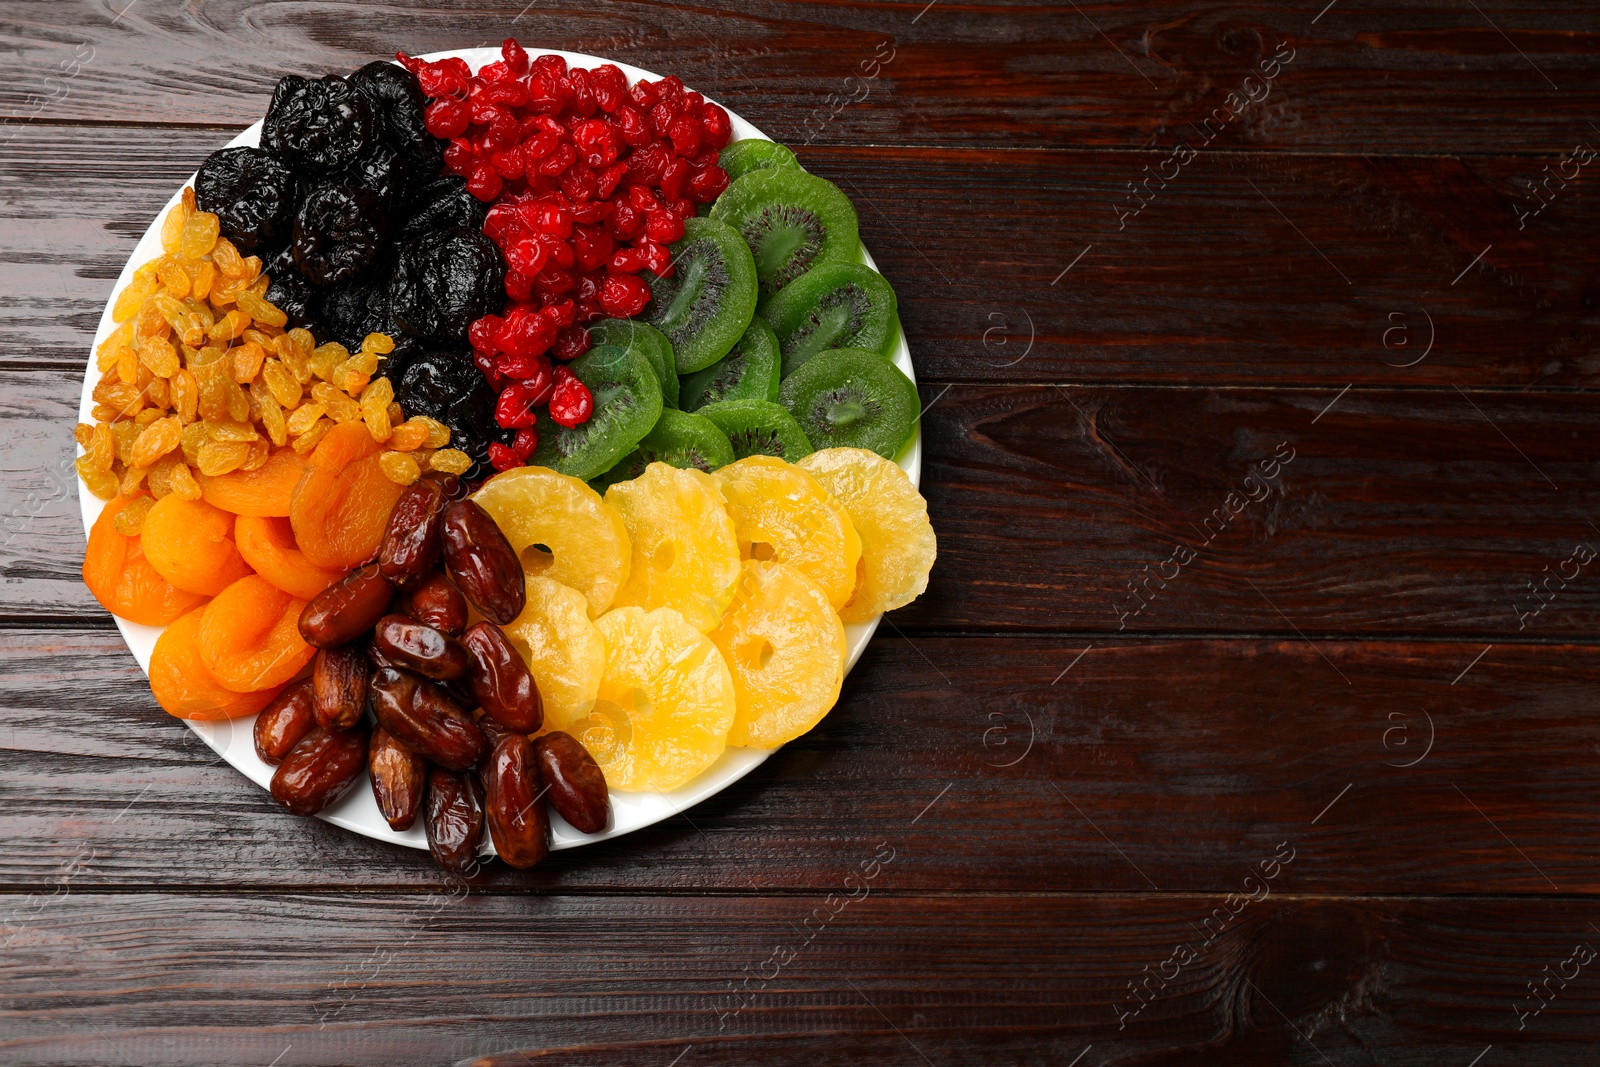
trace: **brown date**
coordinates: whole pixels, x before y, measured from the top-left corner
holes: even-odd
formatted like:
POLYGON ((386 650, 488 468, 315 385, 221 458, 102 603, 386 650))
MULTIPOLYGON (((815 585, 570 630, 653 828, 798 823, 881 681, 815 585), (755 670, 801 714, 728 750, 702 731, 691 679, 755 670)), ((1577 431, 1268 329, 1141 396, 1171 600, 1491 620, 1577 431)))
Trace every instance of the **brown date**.
POLYGON ((465 770, 475 763, 488 746, 483 734, 467 715, 448 699, 438 687, 409 673, 391 668, 384 668, 374 672, 370 683, 371 705, 378 724, 415 753, 450 769, 465 770))
POLYGON ((542 700, 535 681, 522 658, 498 627, 488 622, 480 622, 468 629, 461 639, 461 643, 471 655, 467 676, 479 706, 501 724, 518 733, 531 733, 539 729, 543 720, 542 700))
POLYGON ((533 866, 548 854, 550 831, 548 814, 542 802, 539 769, 533 755, 533 746, 523 734, 507 734, 495 745, 483 775, 485 808, 489 831, 498 855, 510 866, 521 869, 533 866))
POLYGON ((393 591, 392 586, 381 574, 376 564, 368 564, 352 572, 319 594, 307 603, 299 618, 299 633, 308 643, 321 648, 330 648, 349 643, 367 632, 388 610, 393 591))
POLYGON ((541 780, 551 805, 570 824, 581 833, 598 833, 605 828, 608 817, 608 789, 603 773, 588 751, 575 739, 564 732, 554 731, 539 738, 533 743, 541 780))
POLYGON ((309 678, 288 685, 261 713, 253 726, 254 745, 258 756, 266 763, 275 765, 281 761, 308 732, 317 725, 314 710, 313 686, 309 678))
POLYGON ((396 587, 405 588, 417 585, 437 566, 441 550, 440 517, 448 501, 441 485, 431 479, 420 479, 407 487, 391 511, 379 552, 379 570, 396 587))
POLYGON ((452 502, 444 511, 442 530, 445 561, 458 589, 482 615, 501 625, 510 624, 521 612, 525 603, 525 579, 521 562, 492 518, 475 502, 469 499, 452 502))
POLYGON ((425 827, 430 852, 439 865, 449 871, 470 876, 478 871, 477 855, 484 829, 484 815, 480 786, 472 774, 459 774, 433 767, 428 776, 425 827))
POLYGON ((390 614, 379 620, 374 631, 373 645, 390 664, 438 680, 457 678, 466 674, 470 663, 468 652, 460 643, 427 625, 402 615, 390 614))
POLYGON ((369 740, 366 727, 359 726, 348 731, 330 732, 320 727, 314 728, 293 748, 276 770, 271 780, 270 791, 274 798, 293 814, 304 816, 315 815, 341 797, 357 780, 365 764, 369 740))
POLYGON ((468 623, 468 607, 465 599, 443 572, 436 572, 414 588, 406 591, 402 598, 402 609, 405 614, 451 637, 459 636, 468 623))
POLYGON ((359 722, 365 709, 370 668, 364 652, 355 646, 319 649, 315 657, 312 676, 316 724, 330 731, 348 730, 359 722))
POLYGON ((398 832, 406 831, 413 825, 421 806, 428 768, 426 761, 406 748, 381 727, 373 729, 368 755, 368 768, 378 806, 391 828, 398 832))

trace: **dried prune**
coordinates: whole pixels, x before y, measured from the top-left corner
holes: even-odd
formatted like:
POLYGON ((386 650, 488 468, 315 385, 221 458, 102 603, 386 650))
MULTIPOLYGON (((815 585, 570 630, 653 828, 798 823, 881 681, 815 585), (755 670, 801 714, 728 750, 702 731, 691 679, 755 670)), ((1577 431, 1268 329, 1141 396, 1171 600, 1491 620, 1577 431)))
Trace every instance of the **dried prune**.
POLYGON ((505 271, 498 248, 480 231, 464 226, 432 233, 408 242, 400 250, 390 289, 392 311, 398 324, 406 333, 421 338, 464 341, 471 322, 501 308, 504 302, 503 286, 505 271))
POLYGON ((375 262, 386 247, 389 229, 387 215, 380 200, 369 191, 352 185, 323 185, 311 192, 301 204, 294 226, 293 257, 299 272, 314 285, 328 286, 353 278, 375 262))
POLYGON ((195 182, 196 204, 199 210, 215 213, 219 219, 221 233, 239 248, 248 251, 274 246, 289 237, 293 224, 298 188, 293 171, 272 153, 262 149, 242 146, 219 150, 206 159, 200 168, 195 182))
POLYGON ((384 144, 376 144, 338 176, 341 182, 363 188, 373 193, 384 204, 386 211, 397 211, 409 200, 414 179, 413 168, 396 151, 384 144))
POLYGON ((347 78, 368 100, 379 119, 385 140, 423 175, 432 176, 441 166, 444 143, 428 133, 424 125, 425 100, 412 74, 396 64, 385 61, 373 61, 355 72, 347 78))
POLYGON ((264 297, 288 316, 290 327, 306 327, 314 325, 318 321, 317 294, 313 286, 299 273, 294 264, 292 244, 288 244, 264 257, 263 269, 271 281, 264 297))
POLYGON ((358 350, 366 335, 373 332, 390 333, 399 329, 393 324, 389 310, 386 280, 370 274, 355 278, 322 291, 317 307, 317 318, 323 328, 318 333, 318 339, 337 341, 353 352, 358 350))
POLYGON ((486 206, 467 190, 465 179, 456 175, 449 175, 429 182, 416 192, 412 213, 400 229, 399 240, 406 241, 437 231, 462 226, 481 229, 487 213, 486 206))
POLYGON ((314 80, 288 74, 276 86, 263 126, 262 143, 293 167, 308 174, 329 174, 349 166, 369 148, 376 136, 377 123, 368 99, 344 79, 333 75, 314 80))

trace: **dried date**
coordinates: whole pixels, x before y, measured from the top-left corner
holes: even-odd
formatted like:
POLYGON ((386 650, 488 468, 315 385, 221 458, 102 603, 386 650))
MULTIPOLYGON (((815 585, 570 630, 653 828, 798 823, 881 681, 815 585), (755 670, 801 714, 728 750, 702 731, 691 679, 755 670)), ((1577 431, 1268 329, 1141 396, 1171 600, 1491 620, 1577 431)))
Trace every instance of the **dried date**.
POLYGON ((437 680, 446 680, 461 677, 467 673, 471 658, 461 643, 420 622, 403 615, 393 614, 381 618, 374 629, 373 645, 391 664, 437 680))
POLYGON ((542 700, 535 681, 522 658, 501 631, 491 623, 481 622, 468 629, 460 641, 471 655, 467 675, 478 703, 486 713, 511 730, 520 733, 531 733, 539 729, 543 720, 542 700))
POLYGON ((258 716, 253 728, 254 747, 259 757, 268 764, 277 765, 317 724, 314 709, 314 697, 312 683, 308 678, 287 686, 258 716))
POLYGON ((582 833, 598 833, 605 828, 608 817, 608 789, 603 773, 588 751, 575 739, 564 732, 554 731, 537 739, 533 744, 541 779, 552 807, 570 824, 582 833))
POLYGON ((316 723, 329 731, 349 730, 359 722, 365 708, 370 667, 362 650, 351 646, 319 649, 315 657, 312 678, 316 723))
POLYGON ((425 827, 430 852, 441 867, 456 874, 473 875, 478 870, 477 855, 483 835, 485 820, 480 786, 472 774, 460 774, 434 767, 428 775, 425 827))
POLYGON ((329 648, 349 643, 369 631, 388 610, 393 594, 392 586, 381 574, 377 564, 369 564, 350 573, 309 601, 299 617, 300 634, 308 643, 321 648, 329 648))
POLYGON ((457 587, 471 604, 492 621, 504 625, 513 621, 523 610, 526 595, 524 574, 520 560, 492 518, 472 499, 452 502, 445 510, 442 528, 445 560, 457 587))
POLYGON ((314 728, 293 748, 276 770, 271 781, 270 790, 274 798, 294 815, 313 816, 341 797, 357 780, 365 764, 369 741, 366 727, 359 726, 349 731, 330 732, 320 727, 314 728))
POLYGON ((368 757, 368 767, 374 793, 379 809, 392 829, 400 833, 411 828, 419 812, 425 788, 428 768, 425 760, 408 749, 380 726, 372 731, 368 757))
POLYGON ((391 668, 383 668, 374 673, 370 682, 371 706, 378 723, 404 745, 421 756, 450 769, 463 770, 471 767, 488 747, 484 736, 468 715, 447 698, 438 687, 409 673, 391 668))
POLYGON ((458 637, 466 627, 469 616, 466 600, 443 573, 436 572, 403 594, 401 604, 405 614, 451 637, 458 637))
POLYGON ((498 854, 508 865, 521 869, 533 866, 548 854, 550 830, 548 816, 541 798, 539 767, 533 757, 533 745, 522 734, 508 734, 499 741, 490 755, 484 775, 484 802, 489 831, 498 854))

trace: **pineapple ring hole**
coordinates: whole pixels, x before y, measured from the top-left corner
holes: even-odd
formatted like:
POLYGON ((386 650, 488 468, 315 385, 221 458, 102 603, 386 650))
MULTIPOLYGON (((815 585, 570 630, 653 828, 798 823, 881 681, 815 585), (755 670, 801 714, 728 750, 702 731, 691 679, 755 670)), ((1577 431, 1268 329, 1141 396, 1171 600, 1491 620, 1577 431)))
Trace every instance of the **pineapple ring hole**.
POLYGON ((751 543, 749 558, 756 560, 765 561, 774 559, 776 554, 774 547, 770 543, 760 542, 751 543))
POLYGON ((544 544, 535 543, 524 548, 520 555, 525 575, 536 576, 542 574, 554 564, 554 557, 552 551, 544 544))
POLYGON ((658 547, 651 558, 652 565, 656 570, 664 572, 672 567, 676 553, 674 543, 669 540, 664 540, 658 547))
POLYGON ((741 647, 738 654, 747 669, 754 671, 766 669, 775 651, 773 644, 763 636, 746 642, 741 647))

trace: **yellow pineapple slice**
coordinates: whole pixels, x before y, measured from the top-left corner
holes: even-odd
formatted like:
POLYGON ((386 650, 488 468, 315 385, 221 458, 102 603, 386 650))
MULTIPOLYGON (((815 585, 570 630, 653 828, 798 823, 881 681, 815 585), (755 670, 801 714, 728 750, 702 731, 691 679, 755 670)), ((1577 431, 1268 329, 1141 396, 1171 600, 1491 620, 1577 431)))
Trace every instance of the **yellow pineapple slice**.
POLYGON ((637 606, 649 610, 672 607, 702 634, 715 628, 731 599, 741 564, 733 526, 717 481, 702 471, 653 462, 640 477, 608 487, 604 501, 620 514, 632 544, 632 561, 627 581, 613 601, 614 606, 637 606))
POLYGON ((801 459, 797 465, 812 474, 848 512, 861 540, 861 554, 854 596, 839 610, 844 622, 868 621, 878 614, 907 605, 926 589, 928 575, 936 557, 936 537, 928 519, 926 502, 904 472, 894 463, 870 451, 843 447, 820 450, 801 459))
POLYGON ((736 715, 728 740, 729 745, 771 750, 807 732, 835 705, 845 673, 846 645, 843 624, 823 590, 799 569, 782 563, 751 560, 744 564, 733 602, 718 628, 708 635, 721 651, 733 679, 736 715))
POLYGON ((795 567, 820 586, 836 611, 849 601, 854 589, 861 542, 848 513, 811 474, 775 456, 753 455, 718 469, 714 475, 722 487, 743 559, 769 559, 795 567))
POLYGON ((522 467, 493 475, 472 497, 490 514, 521 558, 525 574, 545 577, 581 592, 588 600, 588 617, 595 618, 607 611, 628 577, 632 552, 628 535, 620 516, 585 482, 543 467, 522 467))
POLYGON ((683 785, 714 763, 724 750, 735 713, 734 687, 729 670, 716 646, 671 607, 647 611, 637 607, 614 608, 595 622, 606 644, 606 667, 591 716, 574 724, 573 733, 597 760, 611 789, 627 791, 668 791, 683 785))
POLYGON ((529 667, 542 697, 546 729, 572 732, 571 725, 590 713, 595 703, 605 663, 605 644, 588 613, 590 604, 581 592, 543 576, 525 577, 526 599, 524 610, 503 630, 529 667))

